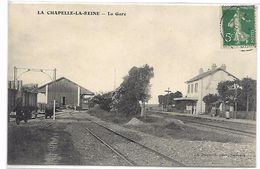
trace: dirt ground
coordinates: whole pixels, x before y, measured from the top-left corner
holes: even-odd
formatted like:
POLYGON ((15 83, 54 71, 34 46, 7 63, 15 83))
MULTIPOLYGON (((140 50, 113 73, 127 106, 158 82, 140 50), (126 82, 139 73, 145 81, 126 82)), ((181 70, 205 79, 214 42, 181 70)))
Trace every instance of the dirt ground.
POLYGON ((27 123, 22 123, 18 126, 13 122, 9 124, 8 129, 8 165, 40 165, 44 164, 53 165, 75 165, 81 164, 81 160, 80 155, 72 143, 72 139, 69 133, 64 131, 68 124, 66 123, 53 123, 50 119, 42 121, 36 120, 32 120, 27 123))
MULTIPOLYGON (((124 166, 129 165, 120 158, 86 131, 86 127, 90 125, 88 119, 101 123, 112 129, 172 158, 188 166, 219 167, 254 167, 256 163, 255 144, 255 140, 253 140, 235 135, 229 135, 205 129, 195 128, 184 125, 181 121, 175 120, 166 120, 156 116, 152 116, 144 118, 116 120, 105 112, 98 113, 98 109, 91 113, 70 110, 66 110, 57 115, 55 122, 51 119, 37 119, 29 121, 27 124, 21 123, 18 127, 14 122, 10 122, 8 129, 8 165, 16 164, 67 165, 124 166)), ((122 147, 124 144, 115 141, 112 145, 116 147, 122 147)))

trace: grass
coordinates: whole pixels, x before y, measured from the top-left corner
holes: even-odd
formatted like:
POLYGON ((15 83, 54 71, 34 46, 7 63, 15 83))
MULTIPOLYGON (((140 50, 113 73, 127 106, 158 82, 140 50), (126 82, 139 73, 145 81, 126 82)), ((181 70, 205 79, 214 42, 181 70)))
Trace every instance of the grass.
POLYGON ((63 131, 65 127, 64 123, 59 125, 52 128, 42 128, 38 126, 9 126, 8 131, 8 165, 41 165, 45 163, 45 158, 49 151, 49 146, 48 144, 54 135, 58 135, 58 139, 57 148, 54 153, 58 155, 62 159, 58 162, 60 166, 61 165, 81 165, 81 159, 80 155, 74 147, 71 136, 69 133, 63 131))
POLYGON ((52 133, 47 129, 43 129, 39 127, 30 128, 28 127, 23 127, 13 126, 8 128, 8 164, 13 165, 21 165, 32 164, 30 165, 42 164, 44 161, 44 157, 48 150, 48 142, 52 136, 52 133))
POLYGON ((75 150, 75 148, 72 142, 71 136, 70 134, 66 132, 60 131, 59 133, 58 131, 59 137, 61 139, 59 139, 57 151, 56 153, 60 155, 58 156, 61 156, 61 161, 59 163, 62 165, 82 165, 81 160, 81 158, 79 152, 75 150))
POLYGON ((95 107, 91 109, 88 112, 89 114, 97 117, 101 119, 102 120, 115 123, 120 124, 128 122, 131 118, 132 117, 126 117, 126 116, 119 113, 114 112, 116 111, 111 111, 109 112, 102 109, 98 107, 95 107))
MULTIPOLYGON (((208 140, 206 141, 224 142, 222 143, 230 142, 239 143, 243 141, 240 137, 226 135, 212 131, 210 131, 198 129, 190 126, 179 124, 174 117, 172 121, 171 118, 157 117, 149 115, 148 115, 144 117, 136 117, 136 118, 149 125, 144 125, 138 126, 140 125, 132 126, 126 126, 128 127, 135 130, 154 135, 158 137, 171 138, 187 140, 192 141, 203 141, 208 140)), ((121 124, 126 123, 132 118, 128 117, 124 117, 123 115, 117 114, 114 112, 107 112, 97 107, 89 111, 90 114, 99 118, 105 121, 121 124)))

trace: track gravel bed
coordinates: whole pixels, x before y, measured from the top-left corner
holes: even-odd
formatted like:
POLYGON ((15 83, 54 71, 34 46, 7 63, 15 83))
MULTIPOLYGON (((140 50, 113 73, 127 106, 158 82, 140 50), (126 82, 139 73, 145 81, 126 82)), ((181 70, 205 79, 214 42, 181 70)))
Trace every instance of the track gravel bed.
POLYGON ((91 134, 86 131, 85 126, 84 128, 86 122, 75 122, 75 121, 69 125, 68 126, 65 131, 69 132, 72 136, 74 145, 76 147, 80 154, 82 159, 82 165, 103 166, 103 165, 110 166, 126 166, 127 164, 126 162, 121 159, 104 145, 98 142, 91 134))
MULTIPOLYGON (((102 144, 86 130, 87 126, 102 137, 117 149, 128 155, 140 165, 151 166, 176 166, 166 162, 154 156, 147 155, 136 148, 132 143, 128 143, 104 130, 90 123, 89 119, 105 126, 144 145, 180 162, 189 167, 255 167, 256 163, 256 145, 255 141, 243 139, 243 137, 225 134, 206 128, 200 128, 194 129, 180 125, 180 126, 173 125, 167 121, 160 121, 152 120, 145 121, 135 126, 124 124, 117 124, 107 121, 102 121, 101 119, 82 111, 69 110, 64 112, 59 113, 54 124, 52 119, 36 119, 31 121, 27 124, 21 122, 20 126, 48 128, 55 131, 58 135, 53 135, 54 137, 50 143, 50 147, 55 146, 49 152, 53 155, 58 154, 57 159, 51 163, 66 164, 100 166, 130 166, 112 151, 102 144), (55 147, 57 142, 63 142, 63 147, 55 147), (197 138, 193 137, 190 132, 196 131, 197 138), (214 137, 208 140, 211 132, 214 137), (66 149, 66 145, 70 145, 70 150, 66 149), (62 138, 68 138, 65 143, 62 138), (133 147, 133 151, 128 150, 133 147), (181 135, 186 133, 188 136, 181 135), (79 160, 70 160, 74 158, 79 160), (175 130, 175 133, 171 133, 175 130), (70 152, 74 152, 72 155, 70 152)), ((159 119, 160 115, 154 115, 154 118, 159 119)), ((10 126, 15 125, 11 123, 10 126)))
POLYGON ((85 123, 85 124, 90 131, 95 133, 99 137, 118 151, 124 155, 138 166, 180 166, 179 162, 174 162, 167 159, 151 151, 146 149, 135 143, 125 139, 102 127, 94 123, 89 122, 91 123, 85 123))
MULTIPOLYGON (((255 142, 251 143, 236 143, 230 142, 222 143, 224 142, 206 141, 192 141, 180 139, 168 138, 157 137, 157 136, 138 131, 134 129, 128 128, 124 126, 111 123, 105 122, 95 117, 83 112, 78 112, 76 117, 88 118, 104 125, 124 135, 127 133, 134 133, 140 137, 141 137, 140 143, 145 145, 170 157, 188 166, 215 167, 254 167, 256 163, 256 156, 255 151, 256 147, 255 142)), ((136 138, 130 136, 132 139, 136 138)))

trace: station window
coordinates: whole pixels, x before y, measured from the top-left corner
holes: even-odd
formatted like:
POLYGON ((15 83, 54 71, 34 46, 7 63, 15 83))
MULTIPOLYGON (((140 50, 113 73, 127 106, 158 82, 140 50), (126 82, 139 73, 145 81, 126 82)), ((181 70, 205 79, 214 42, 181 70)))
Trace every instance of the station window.
POLYGON ((191 84, 191 93, 193 93, 193 84, 191 84))
POLYGON ((190 85, 188 85, 188 93, 190 93, 190 85))
POLYGON ((199 92, 198 91, 198 83, 195 83, 195 93, 199 92))

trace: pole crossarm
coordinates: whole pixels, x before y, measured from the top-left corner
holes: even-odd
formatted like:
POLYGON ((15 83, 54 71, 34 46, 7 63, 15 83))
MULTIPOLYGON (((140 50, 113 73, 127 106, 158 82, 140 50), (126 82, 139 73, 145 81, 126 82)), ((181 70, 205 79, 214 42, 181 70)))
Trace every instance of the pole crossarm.
POLYGON ((171 92, 169 87, 167 90, 164 91, 168 93, 166 94, 169 94, 171 92))
POLYGON ((54 69, 44 69, 30 68, 18 67, 14 67, 14 81, 18 80, 21 76, 28 72, 40 72, 47 75, 51 80, 52 81, 56 80, 56 68, 54 69), (17 70, 25 70, 22 73, 18 74, 17 70), (48 73, 46 72, 53 72, 53 75, 52 76, 48 73))
POLYGON ((16 67, 17 69, 21 69, 33 71, 52 71, 55 69, 44 69, 30 68, 16 67))

